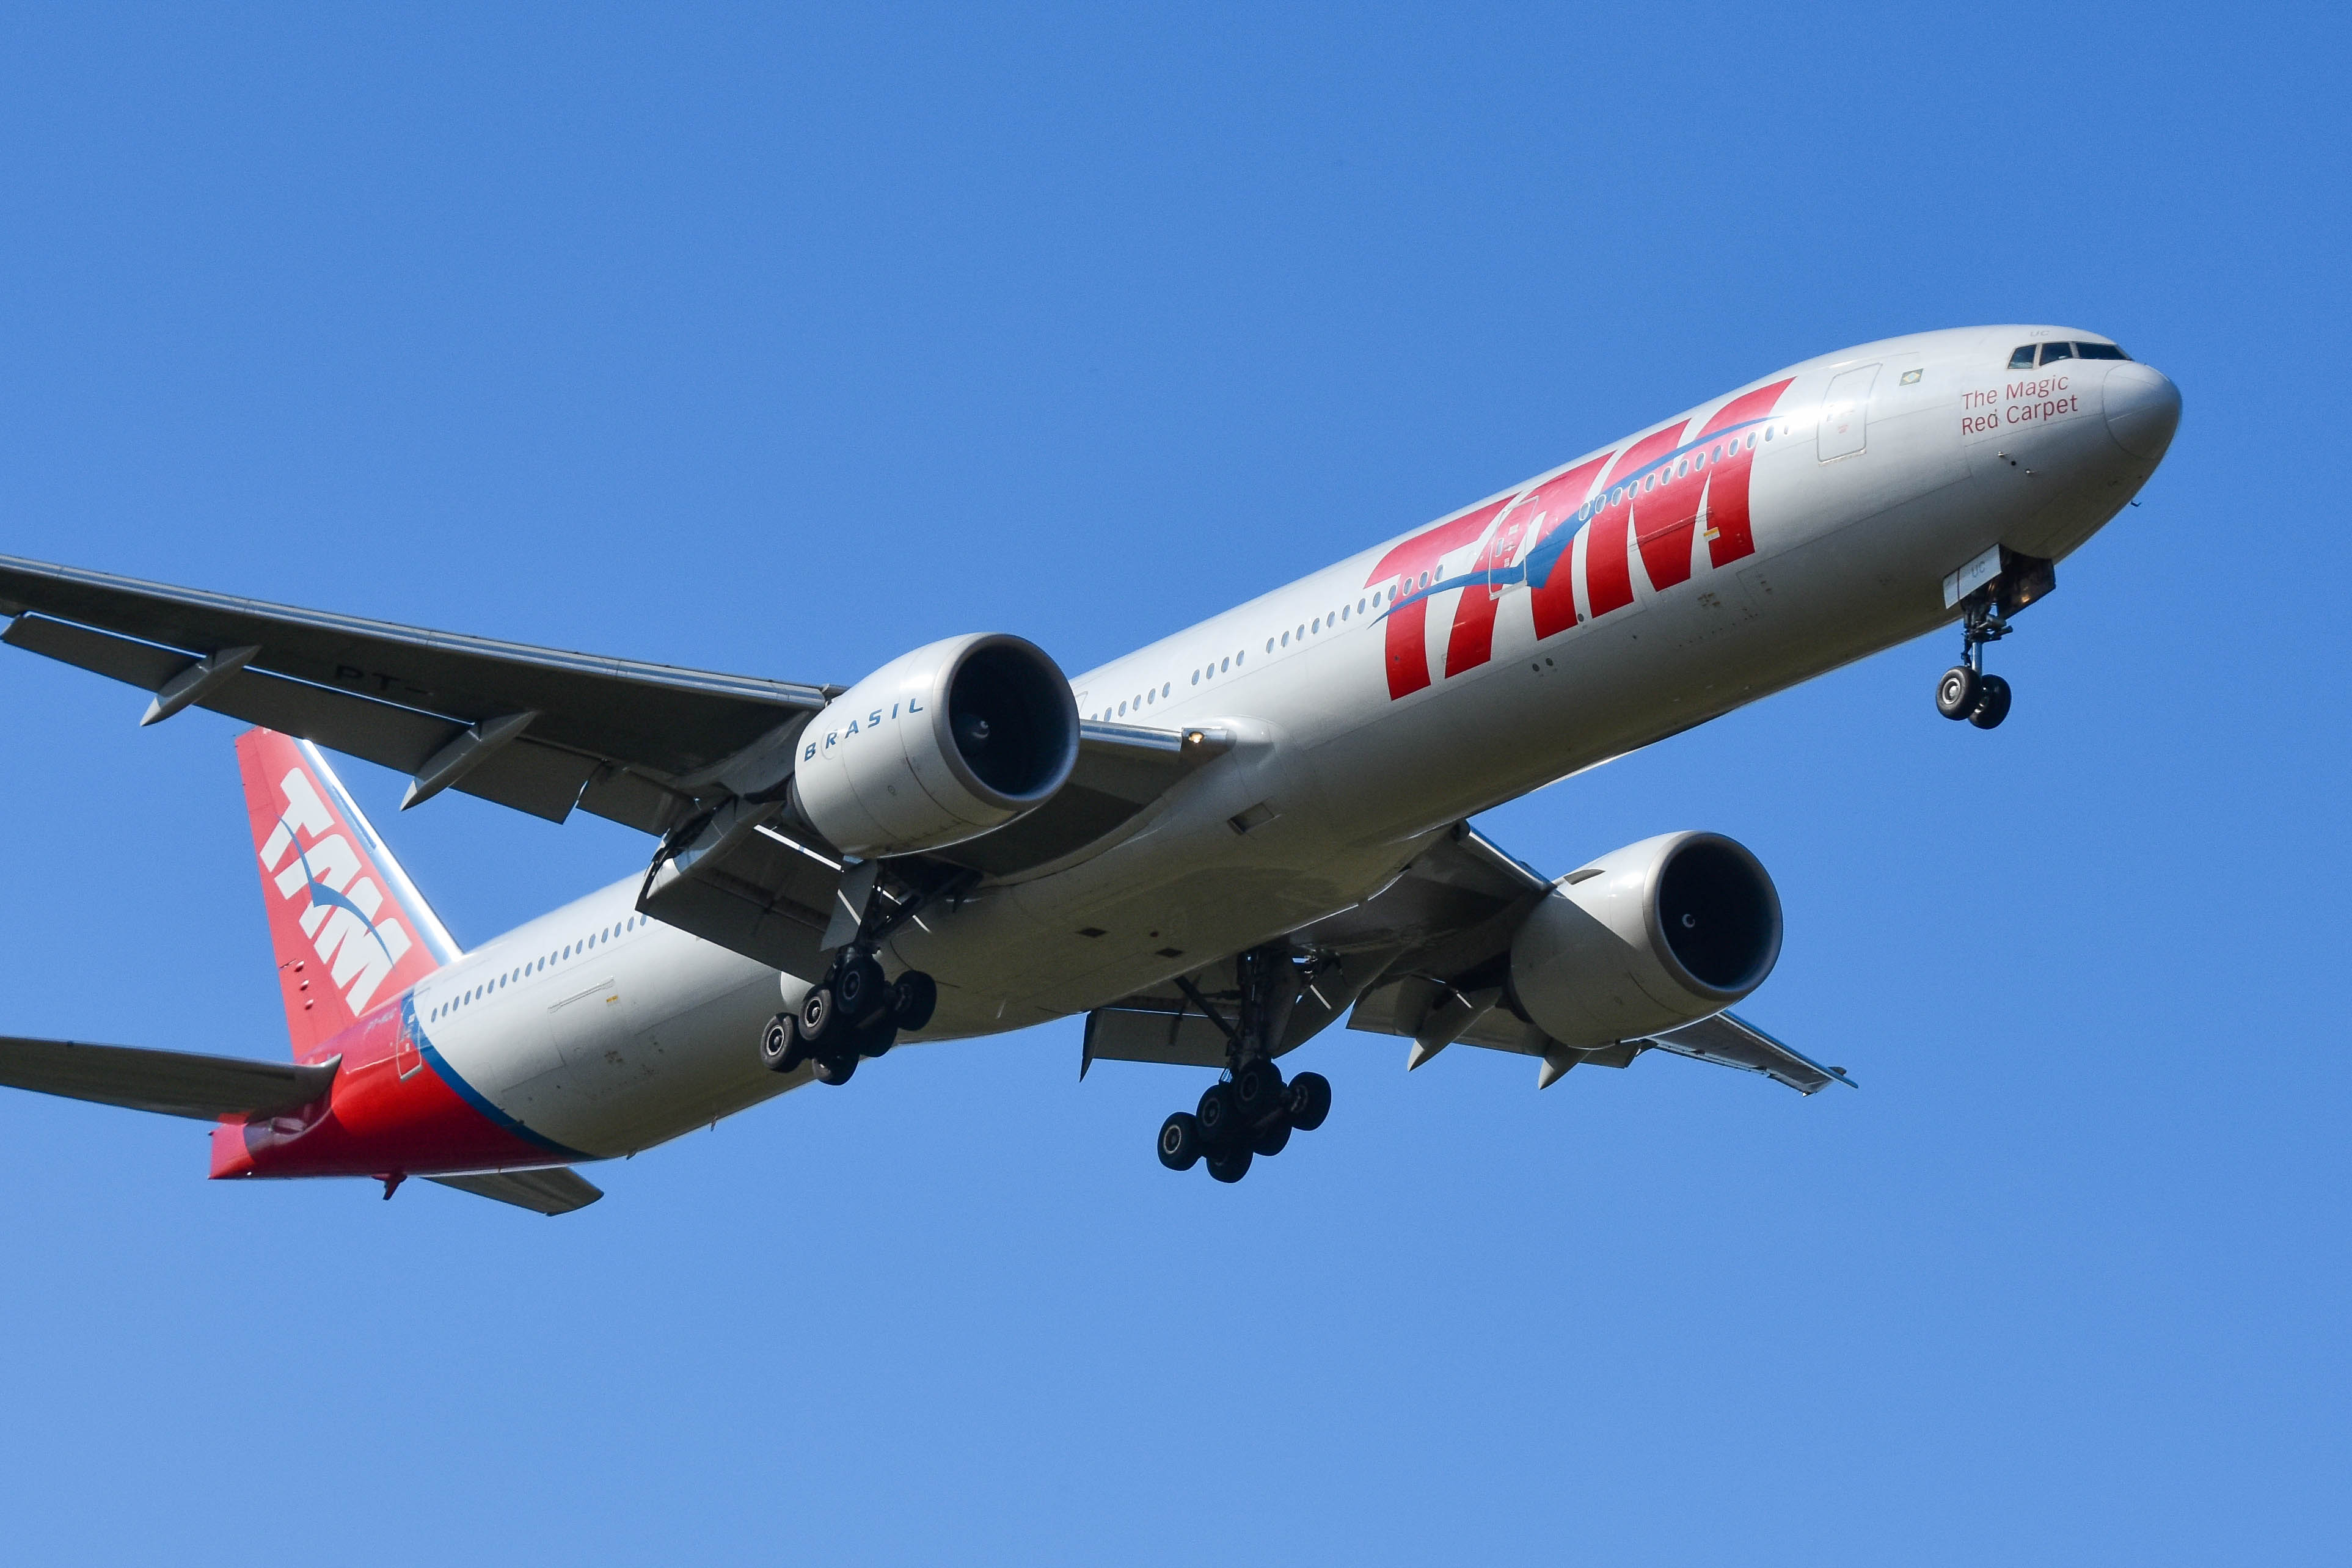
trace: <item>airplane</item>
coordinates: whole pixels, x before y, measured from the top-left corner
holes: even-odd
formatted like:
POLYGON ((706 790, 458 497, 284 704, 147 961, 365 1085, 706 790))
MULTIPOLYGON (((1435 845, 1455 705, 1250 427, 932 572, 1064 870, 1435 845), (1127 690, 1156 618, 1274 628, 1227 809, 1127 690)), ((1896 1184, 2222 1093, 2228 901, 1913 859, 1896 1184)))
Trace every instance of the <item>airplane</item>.
POLYGON ((0 557, 0 641, 151 691, 143 725, 199 706, 250 724, 236 744, 293 1050, 286 1062, 50 1040, 0 1039, 0 1084, 211 1121, 214 1178, 370 1177, 390 1197, 411 1176, 552 1215, 602 1197, 574 1166, 637 1153, 811 1082, 838 1086, 900 1042, 971 1039, 1082 1014, 1080 1076, 1103 1059, 1211 1069, 1215 1081, 1159 1129, 1161 1163, 1232 1183, 1326 1119, 1330 1083, 1280 1059, 1332 1024, 1408 1040, 1409 1068, 1457 1043, 1533 1058, 1539 1089, 1580 1065, 1622 1068, 1653 1050, 1757 1072, 1807 1094, 1849 1079, 1729 1011, 1765 982, 1783 944, 1781 904, 1758 857, 1720 833, 1676 831, 1610 851, 1556 878, 1525 865, 1469 825, 1476 814, 1878 651, 1957 625, 1962 651, 1934 693, 1945 717, 1990 730, 2012 703, 1985 653, 2056 585, 2055 567, 2135 498, 2166 454, 2180 417, 2175 383, 2098 333, 2055 326, 1988 326, 1895 337, 1794 364, 1071 679, 1031 641, 983 632, 929 641, 846 687, 719 674, 452 634, 0 557), (579 810, 642 830, 656 843, 645 868, 467 952, 457 946, 325 760, 324 747, 409 774, 404 810, 453 789, 560 823, 579 810))

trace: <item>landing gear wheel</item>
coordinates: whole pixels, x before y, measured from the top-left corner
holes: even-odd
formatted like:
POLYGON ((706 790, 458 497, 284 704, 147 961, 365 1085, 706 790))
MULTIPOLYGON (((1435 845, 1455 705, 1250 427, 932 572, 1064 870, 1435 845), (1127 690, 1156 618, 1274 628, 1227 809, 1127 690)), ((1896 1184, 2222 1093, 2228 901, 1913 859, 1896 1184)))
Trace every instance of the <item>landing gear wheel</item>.
POLYGON ((1198 1103, 1196 1121, 1205 1145, 1211 1148, 1218 1148, 1231 1141, 1240 1130, 1240 1118, 1234 1096, 1234 1085, 1222 1082, 1210 1085, 1198 1103))
POLYGON ((1290 1122, 1285 1118, 1276 1120, 1269 1126, 1262 1129, 1257 1133, 1252 1150, 1255 1155, 1270 1157, 1280 1154, 1286 1145, 1293 1129, 1290 1122))
POLYGON ((2011 702, 2011 688, 2005 679, 1997 675, 1985 675, 1979 682, 1979 692, 1975 705, 1966 716, 1975 727, 1989 730, 1998 727, 2008 715, 2011 702))
POLYGON ((880 965, 869 956, 859 955, 845 961, 833 978, 832 987, 838 1008, 845 1019, 861 1027, 870 1024, 887 1007, 889 992, 880 965))
POLYGON ((791 1013, 779 1013, 767 1025, 761 1038, 761 1052, 763 1064, 772 1071, 789 1072, 797 1069, 804 1060, 800 1050, 796 1019, 791 1013))
POLYGON ((1287 1120, 1290 1125, 1302 1132, 1313 1132, 1322 1124, 1330 1109, 1331 1091, 1328 1080, 1319 1073, 1309 1071, 1298 1074, 1289 1084, 1290 1106, 1287 1120))
POLYGON ((1209 1154, 1206 1157, 1209 1173, 1218 1182, 1230 1184, 1240 1181, 1249 1169, 1253 1159, 1252 1152, 1247 1147, 1236 1150, 1223 1150, 1209 1154))
POLYGON ((901 976, 890 988, 888 1010, 898 1030, 908 1032, 919 1032, 930 1019, 937 1004, 937 987, 931 977, 925 972, 910 970, 901 976))
POLYGON ((1169 1169, 1179 1172, 1188 1170, 1201 1159, 1204 1148, 1200 1123, 1192 1113, 1180 1112, 1171 1114, 1163 1123, 1158 1137, 1158 1154, 1161 1164, 1169 1169))
POLYGON ((819 1082, 836 1086, 846 1083, 855 1072, 859 1058, 855 1052, 835 1055, 828 1055, 816 1058, 814 1064, 814 1075, 819 1082))
POLYGON ((869 1059, 881 1057, 888 1051, 895 1043, 898 1031, 886 1017, 882 1021, 860 1032, 857 1054, 869 1059))
POLYGON ((845 1031, 845 1027, 830 986, 820 985, 810 989, 804 998, 797 1015, 798 1033, 803 1057, 812 1057, 823 1052, 830 1055, 835 1035, 845 1031))
POLYGON ((1285 1105, 1286 1092, 1281 1074, 1272 1062, 1263 1058, 1255 1058, 1241 1064, 1231 1083, 1234 1107, 1244 1125, 1255 1128, 1269 1114, 1277 1112, 1285 1105))
POLYGON ((1970 717, 1979 699, 1983 680, 1972 667, 1965 664, 1949 668, 1938 681, 1936 696, 1936 706, 1944 717, 1956 721, 1970 717))

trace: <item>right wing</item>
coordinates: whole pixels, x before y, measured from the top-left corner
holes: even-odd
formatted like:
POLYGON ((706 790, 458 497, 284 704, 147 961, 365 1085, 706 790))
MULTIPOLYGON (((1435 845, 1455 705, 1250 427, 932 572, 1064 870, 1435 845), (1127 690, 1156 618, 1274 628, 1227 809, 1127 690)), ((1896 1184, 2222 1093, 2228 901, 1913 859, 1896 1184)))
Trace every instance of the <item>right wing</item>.
POLYGON ((340 1058, 312 1066, 120 1046, 0 1037, 0 1085, 124 1107, 209 1121, 251 1122, 289 1113, 324 1095, 339 1067, 340 1058))
POLYGON ((413 775, 412 800, 449 787, 561 822, 574 807, 660 834, 693 814, 697 800, 728 793, 721 778, 733 758, 774 758, 836 689, 572 653, 296 608, 0 556, 0 612, 15 618, 0 640, 157 693, 145 723, 200 706, 413 775))

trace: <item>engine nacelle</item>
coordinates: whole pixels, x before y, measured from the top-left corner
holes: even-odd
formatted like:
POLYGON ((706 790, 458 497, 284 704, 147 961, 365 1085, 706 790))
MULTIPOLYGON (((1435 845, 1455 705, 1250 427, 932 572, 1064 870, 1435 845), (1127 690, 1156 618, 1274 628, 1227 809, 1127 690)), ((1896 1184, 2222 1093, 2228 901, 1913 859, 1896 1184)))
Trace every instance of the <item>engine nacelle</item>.
POLYGON ((834 848, 861 859, 952 846, 991 831, 1041 805, 1061 789, 1076 760, 1080 720, 1067 679, 1050 657, 1028 641, 1006 634, 970 634, 930 644, 887 664, 825 706, 802 733, 789 799, 801 819, 834 848))
POLYGON ((1559 883, 1515 932, 1509 954, 1513 993, 1531 1021, 1567 1047, 1592 1049, 1690 1023, 1742 999, 1762 983, 1776 964, 1782 939, 1782 914, 1774 884, 1757 858, 1742 845, 1719 834, 1685 831, 1652 838, 1612 852, 1559 883))

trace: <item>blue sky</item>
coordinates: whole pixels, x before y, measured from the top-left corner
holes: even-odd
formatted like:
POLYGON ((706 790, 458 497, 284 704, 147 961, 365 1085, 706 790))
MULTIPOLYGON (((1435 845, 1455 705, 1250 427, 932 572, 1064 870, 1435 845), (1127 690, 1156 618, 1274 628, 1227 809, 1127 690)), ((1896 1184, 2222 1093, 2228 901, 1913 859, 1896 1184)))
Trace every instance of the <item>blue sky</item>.
MULTIPOLYGON (((1862 1082, 1805 1101, 1757 1079, 1657 1057, 1536 1092, 1527 1061, 1458 1051, 1406 1078, 1402 1041, 1333 1031, 1297 1057, 1336 1082, 1330 1124, 1234 1189, 1160 1170, 1150 1139, 1200 1074, 1113 1063, 1077 1083, 1077 1026, 910 1052, 596 1175, 609 1199, 555 1222, 425 1186, 206 1185, 201 1127, 21 1095, 0 1102, 0 1490, 26 1561, 1192 1563, 1225 1549, 1290 1561, 2043 1563, 2336 1561, 2347 1520, 2344 530, 2333 447, 2346 346, 2345 24, 2326 8, 931 9, 7 8, 0 29, 0 549, 310 605, 728 670, 846 682, 912 644, 966 629, 1024 632, 1078 670, 1789 361, 1896 331, 2006 319, 2105 331, 2182 384, 2184 427, 2159 476, 1993 653, 2019 696, 1997 734, 1942 722, 1929 695, 1958 639, 1902 647, 1483 819, 1486 831, 1547 870, 1675 827, 1732 832, 1773 869, 1790 917, 1780 969, 1744 1010, 1862 1082)), ((142 695, 23 654, 0 657, 0 1029, 273 1057, 285 1050, 226 719, 195 713, 141 732, 142 695)), ((555 828, 453 794, 393 821, 400 780, 354 763, 345 773, 464 942, 636 869, 648 844, 594 820, 555 828)))

